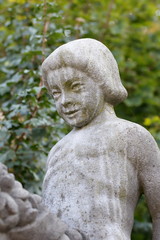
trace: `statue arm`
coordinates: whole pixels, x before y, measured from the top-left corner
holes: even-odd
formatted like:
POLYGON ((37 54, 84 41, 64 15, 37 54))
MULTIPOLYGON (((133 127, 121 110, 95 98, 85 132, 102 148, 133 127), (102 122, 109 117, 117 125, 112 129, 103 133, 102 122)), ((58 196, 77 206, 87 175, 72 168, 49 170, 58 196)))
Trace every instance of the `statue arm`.
POLYGON ((139 175, 142 188, 146 198, 150 213, 152 218, 153 228, 153 240, 160 240, 160 152, 158 147, 155 141, 148 131, 146 131, 144 135, 142 133, 141 138, 141 147, 140 151, 141 157, 139 163, 139 175))

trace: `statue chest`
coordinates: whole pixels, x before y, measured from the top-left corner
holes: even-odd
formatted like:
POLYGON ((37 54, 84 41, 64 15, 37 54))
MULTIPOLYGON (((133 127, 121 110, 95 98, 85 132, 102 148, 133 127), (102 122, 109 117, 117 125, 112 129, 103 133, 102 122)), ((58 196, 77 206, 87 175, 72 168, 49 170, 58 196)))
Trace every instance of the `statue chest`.
POLYGON ((85 229, 85 223, 92 222, 93 226, 96 221, 98 225, 106 219, 113 222, 125 217, 125 210, 127 215, 127 200, 138 193, 137 184, 138 180, 136 174, 136 170, 128 160, 127 158, 125 149, 119 149, 115 150, 112 145, 104 141, 97 141, 91 144, 89 141, 84 140, 84 142, 81 141, 81 146, 78 147, 78 143, 69 144, 69 143, 62 147, 59 147, 50 158, 49 167, 44 181, 43 190, 43 196, 45 204, 55 213, 70 225, 74 227, 85 229))

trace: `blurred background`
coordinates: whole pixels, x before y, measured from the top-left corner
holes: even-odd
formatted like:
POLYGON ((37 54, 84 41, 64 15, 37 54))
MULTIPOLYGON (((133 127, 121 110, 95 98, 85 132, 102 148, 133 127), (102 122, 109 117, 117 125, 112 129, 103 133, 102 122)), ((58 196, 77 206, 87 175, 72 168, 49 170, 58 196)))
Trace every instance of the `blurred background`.
MULTIPOLYGON (((70 130, 59 117, 56 112, 53 99, 51 99, 43 85, 40 68, 43 61, 53 50, 62 44, 74 39, 87 37, 94 38, 104 43, 112 52, 118 63, 122 81, 127 90, 129 95, 125 102, 116 107, 116 112, 119 117, 127 119, 140 124, 147 128, 155 138, 160 146, 160 26, 160 4, 159 0, 148 1, 144 0, 64 0, 51 1, 47 0, 42 1, 36 0, 0 0, 1 7, 0 14, 0 19, 1 23, 0 30, 0 51, 1 55, 0 62, 0 161, 9 167, 9 171, 14 173, 17 179, 22 182, 24 187, 30 191, 35 192, 40 194, 42 181, 45 171, 45 165, 48 153, 52 146, 70 130)), ((133 240, 150 240, 152 227, 150 216, 143 196, 139 202, 135 215, 135 222, 132 237, 133 240)))

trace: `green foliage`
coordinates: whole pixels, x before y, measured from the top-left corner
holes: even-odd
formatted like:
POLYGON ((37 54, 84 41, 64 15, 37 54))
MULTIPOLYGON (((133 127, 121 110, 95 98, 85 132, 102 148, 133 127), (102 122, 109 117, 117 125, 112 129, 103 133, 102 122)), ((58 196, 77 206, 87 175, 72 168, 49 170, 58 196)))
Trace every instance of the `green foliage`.
MULTIPOLYGON (((115 0, 90 0, 86 1, 82 0, 72 0, 46 1, 42 2, 38 0, 0 0, 1 6, 0 19, 2 23, 0 30, 1 37, 0 48, 2 56, 0 60, 0 161, 5 163, 9 168, 29 191, 39 192, 42 179, 44 175, 45 163, 49 149, 69 130, 68 128, 58 116, 55 109, 53 101, 47 94, 46 90, 43 86, 41 77, 40 66, 45 57, 57 47, 64 43, 76 38, 89 37, 102 41, 113 53, 118 62, 122 80, 129 94, 128 100, 116 107, 117 115, 121 117, 141 124, 148 128, 160 145, 160 129, 159 104, 160 89, 159 85, 160 73, 160 27, 159 23, 160 17, 160 6, 158 0, 151 1, 146 3, 146 0, 133 0, 129 1, 115 0)), ((132 239, 147 240, 151 239, 150 231, 151 229, 150 219, 144 199, 142 197, 135 214, 136 219, 132 236, 132 239)))

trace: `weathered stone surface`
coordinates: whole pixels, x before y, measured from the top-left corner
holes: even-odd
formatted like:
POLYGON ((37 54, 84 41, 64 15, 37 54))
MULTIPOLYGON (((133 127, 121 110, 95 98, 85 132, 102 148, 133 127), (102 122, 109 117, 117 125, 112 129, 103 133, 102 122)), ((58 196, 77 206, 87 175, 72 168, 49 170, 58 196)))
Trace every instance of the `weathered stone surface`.
POLYGON ((54 51, 44 62, 42 66, 43 77, 46 86, 55 100, 57 111, 66 122, 73 127, 73 130, 54 146, 50 152, 47 165, 47 172, 44 180, 43 189, 43 202, 50 210, 56 214, 72 228, 79 229, 89 240, 129 240, 133 224, 135 207, 141 194, 145 194, 153 222, 153 240, 160 239, 160 171, 160 153, 156 143, 147 130, 137 124, 118 118, 115 114, 113 106, 126 98, 127 94, 121 83, 116 62, 110 51, 101 43, 92 39, 79 39, 63 45, 54 51))
POLYGON ((7 237, 6 233, 0 233, 0 240, 10 240, 8 236, 7 237))
POLYGON ((20 227, 22 226, 13 229, 9 232, 9 236, 11 240, 25 240, 29 239, 36 240, 58 240, 66 230, 66 225, 59 219, 54 215, 50 213, 45 209, 45 212, 43 208, 43 210, 39 215, 37 219, 31 224, 26 225, 25 227, 20 227))
POLYGON ((13 174, 9 174, 6 167, 0 163, 0 240, 26 240, 30 239, 33 240, 57 240, 61 237, 68 237, 63 233, 68 229, 66 224, 64 223, 53 214, 48 211, 48 209, 41 205, 41 198, 37 195, 31 194, 23 188, 21 184, 15 180, 13 174))

